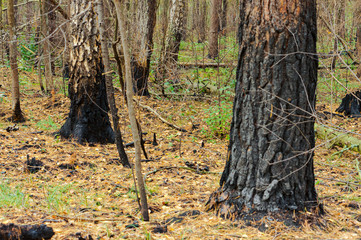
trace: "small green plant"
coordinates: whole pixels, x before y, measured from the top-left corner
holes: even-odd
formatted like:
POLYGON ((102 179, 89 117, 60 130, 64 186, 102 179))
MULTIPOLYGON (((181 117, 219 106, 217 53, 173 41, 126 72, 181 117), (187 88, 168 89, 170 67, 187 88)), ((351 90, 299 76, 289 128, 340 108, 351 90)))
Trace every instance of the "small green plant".
POLYGON ((218 106, 218 102, 215 102, 215 105, 210 107, 209 109, 205 110, 205 114, 208 116, 204 120, 208 127, 208 129, 203 129, 202 131, 205 135, 207 137, 212 138, 215 136, 222 139, 228 136, 232 114, 231 103, 223 101, 218 106))
POLYGON ((0 208, 9 207, 14 207, 21 208, 21 207, 25 208, 29 206, 29 196, 26 194, 22 192, 22 186, 18 186, 12 187, 7 183, 0 183, 0 208))
POLYGON ((59 129, 58 123, 57 125, 53 120, 51 116, 47 116, 49 117, 46 119, 41 120, 38 122, 36 124, 37 127, 43 130, 51 130, 55 131, 55 130, 59 129))
POLYGON ((57 211, 61 211, 65 210, 65 207, 70 204, 69 203, 70 199, 67 196, 70 190, 73 186, 72 184, 67 184, 63 185, 49 186, 45 187, 47 208, 57 211))

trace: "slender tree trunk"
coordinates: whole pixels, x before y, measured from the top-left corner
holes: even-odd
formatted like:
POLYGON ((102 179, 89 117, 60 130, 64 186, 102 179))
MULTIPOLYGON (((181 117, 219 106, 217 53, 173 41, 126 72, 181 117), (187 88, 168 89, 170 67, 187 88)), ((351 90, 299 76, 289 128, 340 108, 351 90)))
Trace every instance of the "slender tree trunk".
POLYGON ((134 91, 137 95, 144 96, 149 96, 148 85, 148 81, 150 65, 150 61, 153 49, 153 34, 156 21, 156 16, 157 0, 140 0, 138 3, 138 8, 136 14, 137 24, 134 25, 137 26, 135 38, 133 42, 132 71, 133 75, 134 87, 134 91))
POLYGON ((226 33, 227 23, 227 16, 228 4, 228 0, 222 0, 222 10, 221 19, 220 23, 221 23, 220 29, 223 35, 227 34, 226 33))
POLYGON ((104 21, 104 9, 103 0, 97 0, 98 8, 98 23, 100 35, 101 43, 102 57, 104 64, 105 75, 106 87, 107 97, 110 107, 115 135, 115 141, 120 159, 123 166, 130 167, 130 163, 129 163, 127 155, 125 151, 119 126, 119 122, 118 111, 115 101, 113 84, 111 74, 111 69, 109 60, 109 56, 108 47, 104 26, 105 22, 104 21))
POLYGON ((354 23, 356 27, 356 43, 357 59, 359 63, 359 65, 357 71, 357 77, 361 78, 361 2, 359 1, 357 1, 355 5, 354 18, 354 23))
MULTIPOLYGON (((141 164, 141 144, 140 135, 138 129, 137 122, 134 109, 133 96, 133 91, 127 91, 128 107, 129 116, 131 124, 132 133, 134 141, 135 149, 135 166, 137 181, 139 189, 141 202, 141 211, 144 221, 149 221, 149 216, 147 198, 146 194, 144 181, 142 173, 141 164)), ((119 30, 121 37, 122 44, 125 62, 125 77, 126 81, 127 89, 131 89, 133 84, 132 81, 131 64, 131 60, 129 51, 128 42, 125 29, 124 20, 124 8, 122 7, 121 0, 114 0, 115 5, 119 24, 119 30)))
POLYGON ((51 94, 54 87, 53 84, 53 76, 51 66, 50 42, 49 40, 48 29, 48 11, 47 4, 46 0, 40 0, 41 2, 41 30, 43 37, 43 45, 42 43, 43 51, 43 57, 45 69, 45 83, 46 93, 51 94))
MULTIPOLYGON (((51 50, 50 49, 52 49, 52 46, 56 46, 55 47, 59 44, 59 40, 57 32, 57 26, 58 28, 57 21, 57 17, 55 7, 49 0, 43 0, 46 1, 46 6, 48 14, 47 15, 47 20, 49 32, 49 42, 48 40, 49 48, 51 73, 53 76, 55 73, 55 63, 54 61, 55 57, 51 50)), ((55 84, 52 81, 53 85, 55 84)))
POLYGON ((315 146, 314 119, 312 115, 315 105, 316 97, 315 93, 317 77, 316 39, 317 35, 316 18, 316 0, 286 0, 281 3, 277 0, 261 1, 256 4, 252 1, 241 1, 241 21, 239 34, 240 46, 236 88, 231 127, 228 159, 220 181, 220 188, 212 194, 207 206, 211 209, 215 209, 222 215, 226 217, 236 217, 255 212, 271 212, 287 210, 291 215, 294 210, 301 211, 317 206, 317 197, 314 181, 313 151, 315 146))
POLYGON ((198 42, 202 43, 205 42, 206 38, 206 30, 207 12, 207 3, 205 0, 201 0, 200 8, 199 25, 199 37, 198 42))
POLYGON ((65 123, 60 130, 60 135, 66 138, 72 137, 81 143, 85 142, 114 143, 114 133, 111 126, 107 112, 108 106, 103 66, 101 56, 101 44, 99 40, 99 33, 96 24, 96 16, 94 0, 72 0, 70 8, 72 22, 71 23, 71 33, 72 45, 70 51, 70 74, 68 91, 71 102, 69 115, 65 123))
POLYGON ((12 115, 11 120, 14 122, 21 122, 25 121, 21 110, 20 103, 20 97, 19 78, 18 74, 17 53, 17 38, 15 33, 16 31, 15 19, 14 4, 14 0, 8 0, 8 7, 7 14, 9 26, 10 50, 10 64, 12 75, 12 115))
POLYGON ((221 6, 221 0, 212 0, 211 20, 211 24, 209 36, 209 52, 208 57, 212 59, 214 59, 218 57, 219 52, 218 39, 220 26, 221 6))

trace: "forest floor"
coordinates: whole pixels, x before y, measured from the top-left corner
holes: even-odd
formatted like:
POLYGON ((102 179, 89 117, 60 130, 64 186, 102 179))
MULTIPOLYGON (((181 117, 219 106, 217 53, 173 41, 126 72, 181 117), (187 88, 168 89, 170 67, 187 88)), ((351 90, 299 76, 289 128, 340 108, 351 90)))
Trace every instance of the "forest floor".
MULTIPOLYGON (((208 137, 209 126, 205 123, 205 109, 209 109, 214 103, 212 99, 197 101, 193 99, 172 100, 157 98, 140 98, 141 103, 154 109, 169 121, 186 129, 187 133, 182 133, 161 122, 158 118, 148 111, 139 108, 137 112, 147 144, 146 149, 150 157, 149 161, 143 161, 143 173, 145 174, 150 210, 150 222, 142 222, 136 198, 131 170, 123 167, 119 164, 115 144, 99 145, 80 145, 75 142, 56 138, 53 134, 61 127, 67 116, 70 102, 61 92, 50 98, 40 93, 35 84, 23 83, 22 88, 22 109, 27 121, 17 125, 15 129, 7 128, 15 125, 5 120, 10 116, 11 98, 9 85, 1 86, 0 92, 0 223, 31 224, 45 224, 52 227, 56 233, 52 239, 253 239, 361 239, 361 173, 358 166, 359 155, 345 149, 325 145, 318 141, 319 146, 315 152, 315 163, 316 185, 320 203, 324 206, 325 214, 318 219, 317 224, 310 218, 302 218, 301 227, 287 226, 281 221, 274 221, 266 217, 257 222, 235 222, 217 217, 214 212, 205 212, 205 205, 211 193, 219 187, 219 181, 226 160, 228 140, 208 137), (30 173, 26 164, 27 157, 38 160, 42 163, 37 172, 30 173), (158 145, 152 146, 153 133, 156 133, 158 145), (261 224, 265 227, 257 228, 261 224)), ((127 112, 124 107, 124 102, 117 91, 117 101, 120 108, 121 128, 126 143, 132 142, 127 112)), ((343 126, 360 133, 360 119, 346 119, 334 117, 330 122, 343 126)), ((126 148, 132 162, 135 148, 126 148)), ((318 107, 329 109, 328 105, 318 107)))

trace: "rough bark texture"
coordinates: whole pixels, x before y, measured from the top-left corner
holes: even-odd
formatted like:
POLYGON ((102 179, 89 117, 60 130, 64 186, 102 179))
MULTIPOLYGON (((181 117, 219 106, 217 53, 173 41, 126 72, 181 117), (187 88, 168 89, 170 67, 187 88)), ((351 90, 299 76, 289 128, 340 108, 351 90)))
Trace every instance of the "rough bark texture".
MULTIPOLYGON (((356 27, 356 37, 357 41, 356 42, 357 60, 358 62, 361 63, 361 2, 359 1, 355 4, 354 19, 354 23, 356 27)), ((360 79, 361 75, 361 64, 360 63, 357 70, 357 75, 360 79)))
POLYGON ((178 61, 178 56, 180 44, 184 30, 184 26, 185 0, 171 0, 170 19, 168 27, 166 41, 164 50, 161 54, 161 61, 158 72, 159 72, 159 78, 162 80, 159 82, 163 83, 165 78, 170 78, 170 75, 174 73, 177 61, 178 61))
POLYGON ((10 60, 10 64, 12 76, 12 114, 11 121, 16 122, 22 122, 25 120, 22 114, 20 103, 20 99, 19 78, 18 74, 17 53, 17 38, 15 33, 16 23, 15 25, 14 0, 8 0, 8 22, 9 24, 10 52, 9 56, 10 60))
POLYGON ((100 34, 102 54, 104 65, 105 73, 106 89, 108 102, 109 102, 115 135, 115 141, 120 159, 123 166, 130 167, 130 164, 126 153, 123 144, 121 132, 119 127, 119 123, 118 110, 116 106, 114 94, 114 90, 111 73, 111 68, 109 58, 109 54, 108 47, 105 30, 104 25, 105 25, 104 16, 104 9, 103 0, 97 0, 98 8, 97 7, 98 13, 98 26, 100 34))
POLYGON ((60 135, 66 138, 72 137, 76 139, 81 143, 85 141, 103 143, 114 142, 114 134, 107 113, 108 107, 101 55, 99 33, 96 24, 96 16, 94 6, 94 1, 78 0, 71 0, 70 15, 74 18, 71 25, 72 36, 72 44, 70 54, 70 65, 69 94, 71 101, 70 112, 67 120, 60 130, 60 135))
POLYGON ((261 212, 272 212, 280 210, 300 210, 317 205, 316 193, 314 183, 313 160, 313 149, 315 145, 314 120, 310 113, 315 105, 315 93, 318 61, 315 55, 316 49, 316 5, 315 0, 289 0, 281 1, 275 0, 265 1, 258 0, 241 2, 240 50, 237 74, 236 94, 234 102, 230 139, 228 159, 220 181, 220 188, 209 198, 208 209, 216 209, 222 215, 228 217, 236 216, 253 210, 261 212))
POLYGON ((141 0, 138 2, 138 6, 136 19, 137 23, 133 25, 136 26, 136 31, 134 28, 134 33, 137 33, 134 36, 133 49, 132 70, 133 78, 134 84, 133 82, 134 91, 137 95, 144 96, 149 96, 148 85, 148 78, 149 74, 150 62, 151 57, 153 48, 153 34, 156 21, 156 16, 157 0, 141 0))
POLYGON ((220 22, 221 24, 220 29, 224 35, 226 33, 227 23, 227 16, 228 4, 228 0, 222 0, 222 9, 221 22, 220 22))
POLYGON ((211 23, 209 37, 209 52, 208 57, 212 59, 214 59, 218 57, 218 38, 220 26, 221 6, 222 3, 221 0, 212 0, 211 20, 211 23))

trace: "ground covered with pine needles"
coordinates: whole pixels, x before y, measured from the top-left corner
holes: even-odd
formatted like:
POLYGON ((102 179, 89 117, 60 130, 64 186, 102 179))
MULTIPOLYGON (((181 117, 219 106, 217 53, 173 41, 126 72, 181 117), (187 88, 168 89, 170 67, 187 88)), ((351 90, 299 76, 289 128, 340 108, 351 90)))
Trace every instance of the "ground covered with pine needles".
MULTIPOLYGON (((315 239, 356 239, 361 237, 361 175, 359 161, 360 156, 350 150, 328 145, 318 140, 319 146, 315 153, 316 186, 320 203, 324 205, 325 215, 316 219, 311 213, 305 212, 294 216, 294 220, 299 222, 299 227, 291 226, 267 216, 257 222, 230 221, 218 217, 212 212, 205 212, 205 205, 211 193, 219 187, 219 180, 226 160, 228 139, 210 135, 210 123, 205 121, 212 113, 204 110, 215 104, 212 98, 204 98, 201 102, 191 98, 171 99, 153 97, 138 99, 145 105, 151 107, 170 122, 184 128, 187 132, 180 132, 163 123, 151 112, 138 108, 137 115, 141 123, 149 159, 142 162, 151 214, 149 223, 142 221, 137 202, 132 171, 119 165, 115 144, 100 145, 92 144, 80 145, 73 141, 61 139, 53 135, 64 122, 67 116, 70 102, 60 91, 51 98, 40 93, 34 81, 30 80, 22 85, 22 109, 27 121, 16 126, 6 120, 10 115, 11 102, 10 85, 3 85, 0 89, 1 98, 0 121, 0 223, 31 224, 45 224, 52 227, 56 233, 52 239, 245 239, 290 239, 294 238, 315 239), (152 145, 153 133, 156 133, 158 146, 152 145)), ((118 90, 117 101, 119 108, 124 141, 128 143, 132 141, 126 107, 118 90)), ((335 118, 331 119, 333 124, 345 126, 350 130, 360 132, 360 119, 335 118)), ((130 147, 125 150, 133 162, 134 148, 130 147)), ((330 105, 320 106, 328 110, 330 105)), ((223 111, 231 111, 230 107, 223 111)))

